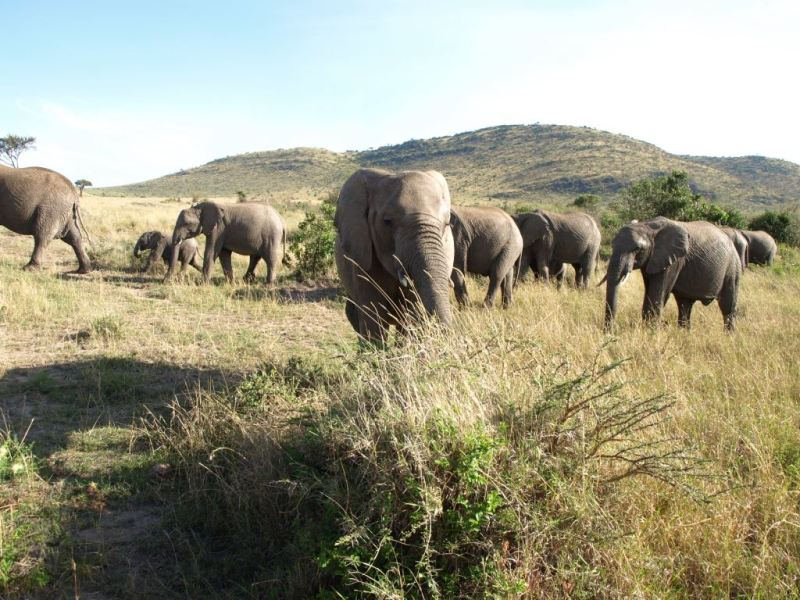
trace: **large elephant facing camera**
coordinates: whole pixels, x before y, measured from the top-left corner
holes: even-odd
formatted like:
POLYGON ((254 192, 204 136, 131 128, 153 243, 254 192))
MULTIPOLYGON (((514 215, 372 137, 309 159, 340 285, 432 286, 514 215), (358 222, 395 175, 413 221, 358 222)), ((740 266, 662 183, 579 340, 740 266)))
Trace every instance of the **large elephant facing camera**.
POLYGON ((79 264, 78 273, 88 273, 92 269, 90 260, 84 249, 79 226, 80 214, 79 197, 72 183, 64 176, 48 169, 38 167, 14 168, 0 165, 0 223, 15 233, 34 236, 34 249, 29 262, 24 266, 26 270, 40 268, 43 255, 51 240, 60 239, 72 247, 79 264))
POLYGON ((520 278, 524 277, 528 269, 533 266, 539 277, 549 281, 552 269, 557 268, 563 277, 563 264, 572 264, 575 270, 577 287, 586 288, 597 263, 601 239, 601 234, 593 218, 587 214, 578 212, 560 214, 538 209, 532 212, 515 215, 514 219, 518 226, 523 239, 523 249, 519 270, 520 278))
MULTIPOLYGON (((172 245, 177 248, 182 241, 203 233, 206 237, 202 272, 205 283, 209 282, 214 261, 219 257, 226 279, 233 282, 232 253, 250 256, 250 263, 243 280, 248 281, 254 280, 254 270, 262 258, 267 266, 266 283, 274 283, 281 257, 285 255, 285 228, 282 218, 272 207, 259 203, 245 203, 226 205, 210 202, 202 202, 180 212, 172 236, 172 245)), ((180 253, 173 252, 165 280, 172 279, 180 253)))
POLYGON ((489 287, 483 304, 488 308, 492 306, 498 290, 501 291, 503 308, 511 305, 513 285, 516 277, 516 269, 523 245, 522 237, 517 226, 511 216, 498 207, 452 207, 451 212, 451 227, 454 240, 455 254, 454 266, 451 277, 457 301, 464 306, 469 302, 464 274, 471 273, 489 277, 489 287))
POLYGON ((640 269, 644 278, 645 292, 642 313, 644 320, 658 318, 670 294, 674 296, 678 305, 680 326, 688 327, 694 302, 699 301, 706 305, 717 299, 727 329, 734 328, 739 283, 742 271, 741 260, 731 240, 716 226, 706 222, 679 222, 660 217, 646 222, 631 223, 621 228, 612 242, 612 254, 605 279, 606 285, 605 325, 610 329, 616 314, 619 288, 633 269, 640 269))
POLYGON ((351 325, 363 338, 373 341, 383 341, 391 324, 403 328, 409 313, 416 309, 414 290, 425 311, 446 324, 452 320, 450 301, 450 277, 453 265, 454 249, 450 223, 450 193, 444 177, 436 171, 410 171, 397 174, 377 169, 360 169, 350 176, 343 186, 338 199, 335 217, 336 236, 335 251, 337 269, 347 296, 346 314, 351 325))

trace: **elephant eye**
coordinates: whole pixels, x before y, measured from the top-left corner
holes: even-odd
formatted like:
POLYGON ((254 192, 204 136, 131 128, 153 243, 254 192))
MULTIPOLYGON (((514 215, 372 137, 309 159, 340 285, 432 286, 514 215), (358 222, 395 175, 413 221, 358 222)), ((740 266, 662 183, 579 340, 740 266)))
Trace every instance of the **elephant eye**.
POLYGON ((388 227, 390 227, 392 224, 392 220, 389 218, 384 218, 383 221, 384 225, 388 227))

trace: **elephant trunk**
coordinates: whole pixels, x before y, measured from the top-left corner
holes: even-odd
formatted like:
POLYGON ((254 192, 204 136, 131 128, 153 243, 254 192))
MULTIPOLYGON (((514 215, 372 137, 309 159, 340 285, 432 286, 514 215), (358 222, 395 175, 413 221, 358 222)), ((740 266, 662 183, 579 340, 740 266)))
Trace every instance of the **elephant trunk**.
POLYGON ((413 257, 411 260, 404 262, 413 281, 420 300, 427 313, 448 326, 452 321, 452 314, 450 304, 450 277, 453 265, 447 260, 441 233, 438 224, 419 227, 416 235, 410 244, 417 249, 410 253, 413 257))
POLYGON ((136 243, 133 250, 133 256, 134 258, 138 258, 141 250, 142 242, 141 237, 136 243))
POLYGON ((605 314, 604 322, 606 330, 610 329, 616 316, 619 287, 626 279, 633 267, 633 256, 627 256, 617 252, 613 252, 610 260, 605 278, 606 282, 606 291, 605 314))

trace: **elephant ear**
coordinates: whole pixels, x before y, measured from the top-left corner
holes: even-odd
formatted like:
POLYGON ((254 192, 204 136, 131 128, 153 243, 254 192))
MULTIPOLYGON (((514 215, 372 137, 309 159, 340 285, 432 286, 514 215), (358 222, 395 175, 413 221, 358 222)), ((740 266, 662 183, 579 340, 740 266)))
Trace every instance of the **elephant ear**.
POLYGON ((225 215, 225 210, 223 207, 213 203, 208 203, 203 206, 199 212, 201 228, 202 233, 207 236, 211 234, 217 227, 223 223, 225 215))
POLYGON ((685 227, 675 222, 670 221, 658 230, 654 237, 652 253, 645 270, 647 274, 656 274, 665 270, 677 260, 684 257, 688 254, 689 246, 688 232, 685 227))
POLYGON ((373 246, 368 218, 371 198, 376 186, 385 175, 378 171, 367 169, 361 169, 347 179, 340 192, 334 219, 334 223, 341 241, 341 246, 344 256, 354 261, 367 272, 371 267, 373 258, 373 246))

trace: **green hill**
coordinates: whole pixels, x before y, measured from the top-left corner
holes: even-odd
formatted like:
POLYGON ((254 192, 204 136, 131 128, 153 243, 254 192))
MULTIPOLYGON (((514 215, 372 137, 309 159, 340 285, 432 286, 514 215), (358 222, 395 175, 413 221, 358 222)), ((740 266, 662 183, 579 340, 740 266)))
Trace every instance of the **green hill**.
POLYGON ((484 199, 563 202, 583 193, 610 197, 635 180, 680 169, 688 172, 696 190, 714 199, 747 208, 790 203, 800 200, 800 164, 761 157, 719 158, 672 155, 653 145, 629 137, 588 128, 536 124, 501 126, 425 140, 411 140, 401 144, 358 152, 338 153, 322 149, 304 148, 251 153, 218 159, 205 165, 141 183, 97 190, 110 195, 171 196, 230 196, 240 189, 250 194, 284 193, 302 189, 316 191, 338 187, 357 166, 377 166, 395 170, 408 169, 437 169, 445 175, 457 201, 484 199))

